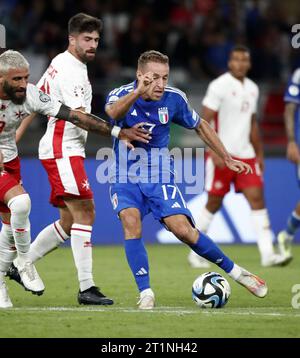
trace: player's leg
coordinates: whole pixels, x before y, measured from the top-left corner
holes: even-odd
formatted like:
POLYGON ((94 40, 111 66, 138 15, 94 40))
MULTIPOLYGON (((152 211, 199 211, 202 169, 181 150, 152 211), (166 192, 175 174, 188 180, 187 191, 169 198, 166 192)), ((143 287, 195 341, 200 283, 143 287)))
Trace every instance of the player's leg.
POLYGON ((274 235, 272 231, 270 226, 270 222, 268 212, 265 206, 263 190, 263 186, 250 186, 241 190, 248 201, 251 208, 251 215, 254 227, 257 234, 257 243, 261 258, 261 262, 262 266, 273 266, 282 265, 286 264, 290 260, 281 255, 276 254, 274 250, 273 243, 273 239, 274 235))
MULTIPOLYGON (((60 220, 58 220, 44 228, 38 235, 30 246, 29 255, 31 261, 34 262, 56 249, 60 245, 64 243, 70 236, 70 230, 73 222, 73 218, 68 208, 66 207, 61 195, 64 191, 59 175, 55 159, 43 160, 42 163, 48 175, 49 182, 51 187, 50 202, 53 206, 58 207, 60 212, 60 220)), ((11 279, 22 285, 23 285, 18 270, 13 263, 7 271, 7 276, 11 279)))
MULTIPOLYGON (((13 306, 8 294, 8 290, 6 286, 5 279, 6 272, 8 268, 14 259, 16 255, 16 250, 12 230, 10 224, 10 213, 1 213, 2 225, 0 236, 0 308, 8 308, 13 306)), ((3 204, 1 202, 1 210, 3 204)))
POLYGON ((17 184, 5 193, 3 201, 8 207, 11 213, 11 218, 10 220, 15 244, 17 251, 17 256, 15 263, 19 271, 24 287, 36 294, 42 294, 44 290, 44 285, 37 272, 29 257, 29 251, 31 238, 30 235, 30 228, 29 215, 31 207, 31 203, 29 195, 24 190, 20 184, 17 184))
MULTIPOLYGON (((202 208, 199 218, 196 222, 196 226, 200 232, 207 233, 208 229, 213 218, 215 213, 221 208, 224 196, 222 195, 216 195, 208 192, 208 200, 205 207, 202 208)), ((192 249, 188 256, 188 260, 192 268, 207 268, 211 266, 208 261, 195 253, 192 249)))
POLYGON ((118 213, 123 227, 125 239, 125 250, 128 263, 130 267, 140 293, 140 299, 138 303, 140 309, 153 309, 155 302, 154 294, 150 286, 149 268, 148 257, 142 238, 142 224, 140 211, 136 208, 125 208, 118 213))
POLYGON ((300 226, 300 202, 298 202, 296 207, 295 209, 290 215, 287 222, 286 228, 280 232, 279 233, 277 237, 278 241, 278 247, 280 252, 283 256, 288 258, 292 258, 292 247, 291 245, 294 238, 295 234, 300 226))
MULTIPOLYGON (((224 166, 216 166, 212 158, 208 155, 205 162, 205 189, 208 194, 208 201, 206 205, 202 210, 199 216, 195 220, 197 228, 202 232, 207 233, 209 226, 213 219, 215 213, 221 208, 224 196, 228 193, 230 189, 230 185, 234 177, 235 173, 230 170, 224 166)), ((204 259, 199 256, 192 250, 191 250, 188 257, 188 260, 191 266, 195 268, 205 268, 209 267, 209 263, 204 259)))
POLYGON ((73 218, 70 210, 66 207, 59 207, 60 219, 52 223, 43 229, 37 236, 31 245, 29 252, 29 256, 32 262, 35 262, 48 254, 56 249, 66 241, 70 238, 70 233, 73 222, 73 218))
POLYGON ((109 299, 102 293, 99 290, 95 285, 93 278, 92 267, 93 264, 92 259, 92 242, 91 244, 92 227, 95 217, 95 208, 93 199, 80 200, 78 199, 64 198, 65 203, 73 218, 73 223, 70 230, 71 232, 71 246, 74 260, 77 270, 80 289, 78 295, 78 302, 81 304, 86 304, 109 305, 113 304, 113 300, 109 299))
POLYGON ((190 246, 197 254, 204 257, 211 262, 214 263, 224 270, 231 278, 248 289, 253 294, 258 297, 264 297, 267 293, 267 287, 264 281, 236 264, 228 257, 221 250, 208 236, 200 232, 192 226, 190 221, 187 216, 181 214, 177 215, 174 215, 163 218, 163 220, 168 229, 183 242, 190 246))

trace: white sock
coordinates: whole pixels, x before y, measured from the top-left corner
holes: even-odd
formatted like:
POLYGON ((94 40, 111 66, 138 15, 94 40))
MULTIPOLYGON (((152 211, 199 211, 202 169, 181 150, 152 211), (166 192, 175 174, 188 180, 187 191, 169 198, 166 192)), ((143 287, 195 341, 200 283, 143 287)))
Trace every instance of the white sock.
POLYGON ((154 298, 154 293, 151 288, 148 288, 140 292, 140 297, 142 298, 147 295, 153 296, 154 298))
POLYGON ((273 241, 274 234, 271 229, 267 209, 262 209, 260 210, 252 210, 251 214, 253 222, 257 236, 257 243, 260 254, 262 260, 269 258, 270 256, 274 254, 273 241))
POLYGON ((83 225, 74 223, 71 229, 71 245, 74 259, 78 274, 78 278, 80 286, 80 291, 86 290, 92 286, 95 286, 93 279, 92 270, 92 249, 91 240, 92 226, 87 225, 83 225))
POLYGON ((17 254, 12 229, 10 225, 2 222, 2 226, 0 234, 0 271, 5 272, 6 272, 11 264, 15 258, 17 254))
POLYGON ((60 245, 66 241, 70 237, 64 231, 59 222, 59 219, 57 221, 44 228, 38 235, 31 245, 29 252, 30 261, 35 262, 50 252, 54 250, 60 245))
POLYGON ((7 205, 11 211, 11 225, 13 233, 16 249, 17 247, 18 259, 18 263, 21 267, 29 260, 28 253, 30 246, 31 237, 30 234, 30 228, 29 215, 31 208, 31 203, 30 198, 28 194, 21 194, 10 199, 7 205))
POLYGON ((242 272, 241 268, 236 264, 235 263, 232 269, 228 274, 233 280, 237 280, 240 276, 242 272))
POLYGON ((206 207, 203 207, 199 216, 196 222, 196 226, 200 231, 201 232, 206 233, 208 230, 210 224, 214 216, 214 214, 209 211, 208 211, 206 207))

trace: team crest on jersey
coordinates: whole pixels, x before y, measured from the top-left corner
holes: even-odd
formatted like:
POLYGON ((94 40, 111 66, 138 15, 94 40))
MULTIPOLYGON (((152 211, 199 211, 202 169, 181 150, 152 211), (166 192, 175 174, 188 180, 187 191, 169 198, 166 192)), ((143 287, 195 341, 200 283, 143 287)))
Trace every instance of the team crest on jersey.
POLYGON ((112 197, 111 196, 111 200, 113 207, 113 208, 115 211, 118 205, 118 200, 117 193, 114 193, 112 197))
POLYGON ((166 107, 161 107, 163 108, 159 108, 158 111, 159 119, 162 124, 166 124, 169 120, 168 108, 166 107))
POLYGON ((41 102, 46 103, 50 101, 51 100, 49 96, 43 92, 41 91, 39 91, 39 98, 41 102))

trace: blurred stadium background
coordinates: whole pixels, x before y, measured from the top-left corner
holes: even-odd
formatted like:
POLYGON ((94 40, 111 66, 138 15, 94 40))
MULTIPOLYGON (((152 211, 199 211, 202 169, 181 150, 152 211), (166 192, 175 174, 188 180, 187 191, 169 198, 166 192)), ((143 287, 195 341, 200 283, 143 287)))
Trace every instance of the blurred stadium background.
MULTIPOLYGON (((299 195, 294 176, 294 167, 285 160, 286 143, 283 118, 283 93, 288 78, 293 69, 300 66, 300 51, 291 47, 291 25, 300 22, 300 8, 297 0, 280 1, 262 0, 143 0, 100 0, 51 0, 47 1, 33 0, 0 0, 0 23, 6 27, 6 47, 19 50, 27 57, 31 65, 31 82, 36 83, 52 58, 58 53, 65 50, 67 45, 67 21, 73 15, 81 11, 101 18, 105 24, 96 60, 87 66, 94 93, 93 102, 93 112, 106 118, 103 109, 104 99, 111 89, 131 81, 135 75, 136 61, 140 53, 148 49, 155 49, 169 54, 171 65, 171 83, 185 91, 194 107, 198 110, 209 81, 226 71, 228 52, 235 43, 246 44, 251 50, 253 65, 249 76, 258 83, 260 90, 259 118, 266 155, 266 199, 275 233, 283 226, 289 212, 293 207, 299 195)), ((35 121, 19 145, 19 149, 23 162, 23 174, 25 186, 31 195, 33 203, 31 218, 34 235, 58 214, 48 205, 49 186, 44 172, 36 158, 38 143, 45 129, 46 118, 35 121)), ((95 159, 97 149, 112 145, 109 140, 90 135, 87 146, 89 176, 95 193, 98 221, 104 217, 111 224, 100 229, 95 225, 94 242, 114 243, 121 242, 122 230, 110 206, 107 186, 96 182, 95 174, 98 163, 95 159)), ((242 222, 244 229, 237 228, 242 206, 244 214, 248 211, 244 203, 237 203, 240 199, 232 197, 227 208, 221 215, 216 224, 224 237, 223 242, 231 242, 238 231, 239 241, 254 242, 250 224, 242 222), (229 223, 228 216, 233 218, 229 223)), ((190 147, 199 147, 199 138, 192 132, 174 126, 171 146, 190 147)), ((160 226, 148 218, 145 225, 146 240, 159 240, 160 226)), ((194 197, 186 197, 189 202, 194 197)))

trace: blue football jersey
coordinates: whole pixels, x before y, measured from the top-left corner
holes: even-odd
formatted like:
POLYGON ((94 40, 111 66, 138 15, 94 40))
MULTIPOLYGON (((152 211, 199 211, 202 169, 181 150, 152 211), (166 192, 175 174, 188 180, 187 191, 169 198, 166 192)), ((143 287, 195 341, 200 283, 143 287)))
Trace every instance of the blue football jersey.
POLYGON ((284 101, 287 102, 291 102, 297 104, 297 109, 295 113, 295 136, 298 143, 299 145, 300 141, 300 68, 299 68, 294 71, 288 83, 284 96, 284 101))
MULTIPOLYGON (((151 133, 152 138, 149 143, 133 142, 136 150, 129 152, 119 140, 115 138, 113 147, 116 160, 116 165, 115 170, 117 179, 126 175, 128 167, 138 162, 140 164, 146 158, 144 165, 146 170, 145 179, 149 178, 150 171, 148 170, 151 166, 151 176, 161 174, 167 168, 166 161, 172 162, 167 149, 170 137, 170 126, 172 122, 189 129, 195 129, 199 124, 200 118, 196 111, 190 107, 189 103, 185 94, 177 88, 167 86, 161 99, 157 101, 149 101, 145 100, 140 97, 132 106, 124 117, 115 122, 122 128, 128 128, 142 122, 147 123, 143 126, 151 133), (158 149, 160 150, 160 156, 156 155, 158 149), (138 155, 142 152, 147 155, 138 155), (125 162, 127 167, 123 167, 125 162)), ((106 100, 106 104, 110 104, 115 102, 120 98, 133 91, 136 86, 136 81, 125 85, 110 92, 106 100)), ((143 173, 133 173, 133 177, 138 174, 140 178, 144 177, 143 173)), ((172 164, 168 167, 172 169, 172 164)))

